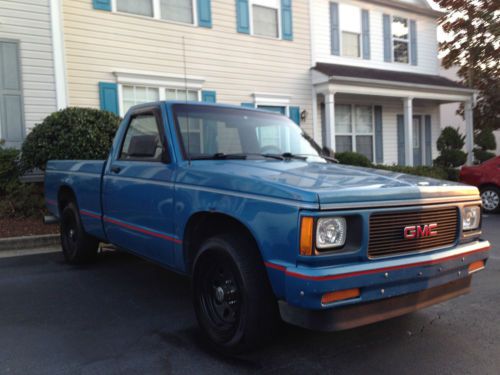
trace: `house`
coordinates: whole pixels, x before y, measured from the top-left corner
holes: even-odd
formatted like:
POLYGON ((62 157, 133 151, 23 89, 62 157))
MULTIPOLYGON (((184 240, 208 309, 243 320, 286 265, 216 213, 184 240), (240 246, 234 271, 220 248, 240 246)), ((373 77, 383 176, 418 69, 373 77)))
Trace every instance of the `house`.
POLYGON ((472 162, 472 109, 474 102, 474 91, 466 88, 449 79, 439 76, 437 30, 437 19, 442 13, 434 10, 426 0, 315 0, 311 2, 311 39, 313 103, 313 126, 315 138, 337 151, 354 151, 364 154, 375 163, 409 165, 407 166, 430 165, 437 155, 436 144, 441 128, 440 105, 450 103, 465 103, 465 124, 467 139, 468 163, 472 162))
MULTIPOLYGON (((459 129, 462 134, 465 134, 466 128, 464 119, 461 115, 457 114, 459 107, 459 103, 451 103, 447 104, 441 105, 440 112, 443 127, 450 126, 459 129)), ((445 69, 441 66, 440 74, 443 76, 453 80, 458 80, 458 73, 457 75, 458 68, 452 67, 449 69, 445 69)), ((500 130, 498 130, 493 132, 496 139, 496 143, 497 147, 495 151, 497 155, 500 155, 500 130)))
POLYGON ((36 123, 40 122, 49 114, 66 105, 65 98, 64 73, 60 58, 62 52, 59 28, 59 0, 40 0, 36 1, 22 0, 11 1, 7 0, 0 0, 0 139, 4 139, 6 147, 20 147, 25 135, 36 123))
MULTIPOLYGON (((309 9, 307 0, 286 0, 183 0, 171 1, 149 0, 65 0, 63 6, 65 58, 69 105, 102 108, 123 116, 131 106, 143 102, 170 99, 226 103, 261 108, 285 114, 306 129, 312 129, 312 120, 305 115, 311 112, 311 93, 309 9)), ((202 149, 202 144, 195 141, 202 149)))

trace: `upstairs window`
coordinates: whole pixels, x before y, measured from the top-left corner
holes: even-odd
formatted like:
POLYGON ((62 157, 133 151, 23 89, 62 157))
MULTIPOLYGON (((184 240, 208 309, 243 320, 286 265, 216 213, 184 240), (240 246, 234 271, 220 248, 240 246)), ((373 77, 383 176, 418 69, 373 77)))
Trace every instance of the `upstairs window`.
POLYGON ((342 56, 349 57, 360 58, 360 34, 356 33, 349 32, 343 31, 342 34, 342 56))
POLYGON ((193 24, 195 23, 194 7, 193 0, 116 0, 116 11, 144 16, 154 17, 155 18, 184 23, 193 24))
POLYGON ((393 51, 394 55, 393 57, 395 62, 409 64, 409 23, 408 19, 396 16, 394 16, 392 22, 393 51))
POLYGON ((280 24, 279 20, 280 10, 280 3, 276 0, 251 0, 253 34, 256 35, 276 38, 280 38, 280 24))

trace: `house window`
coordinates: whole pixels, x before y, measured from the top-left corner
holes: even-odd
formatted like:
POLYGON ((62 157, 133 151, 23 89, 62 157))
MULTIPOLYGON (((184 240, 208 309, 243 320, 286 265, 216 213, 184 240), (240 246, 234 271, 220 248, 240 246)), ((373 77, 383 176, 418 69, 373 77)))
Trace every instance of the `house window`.
POLYGON ((409 23, 408 19, 396 16, 394 16, 392 23, 393 41, 394 61, 402 63, 409 63, 409 23))
POLYGON ((356 58, 361 57, 361 10, 359 7, 348 4, 340 4, 339 7, 340 22, 341 38, 341 55, 345 57, 356 58))
POLYGON ((123 94, 122 104, 123 113, 126 113, 132 106, 143 103, 158 101, 159 99, 159 89, 150 87, 138 86, 128 86, 124 85, 122 90, 123 94))
POLYGON ((280 13, 280 2, 277 0, 251 0, 251 9, 253 34, 256 35, 276 38, 280 38, 280 23, 279 19, 280 13))
POLYGON ((342 31, 342 56, 358 58, 360 57, 360 34, 350 32, 342 31))
POLYGON ((123 85, 122 88, 121 113, 122 117, 132 106, 139 104, 158 101, 159 100, 178 100, 199 101, 199 90, 191 90, 163 87, 151 87, 136 85, 123 85))
POLYGON ((155 18, 191 24, 195 24, 194 3, 195 0, 115 0, 115 11, 145 16, 153 17, 155 18))
POLYGON ((335 118, 336 152, 356 152, 365 155, 370 161, 374 161, 374 142, 373 107, 365 105, 349 105, 339 104, 335 106, 335 118))

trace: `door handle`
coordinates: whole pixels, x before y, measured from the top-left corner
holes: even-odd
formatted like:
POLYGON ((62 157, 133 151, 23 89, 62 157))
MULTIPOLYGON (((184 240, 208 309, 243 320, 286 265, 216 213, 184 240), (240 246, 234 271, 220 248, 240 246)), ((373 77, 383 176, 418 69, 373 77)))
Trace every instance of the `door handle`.
POLYGON ((121 169, 121 167, 117 166, 111 166, 111 171, 112 173, 116 173, 116 174, 120 173, 121 169))

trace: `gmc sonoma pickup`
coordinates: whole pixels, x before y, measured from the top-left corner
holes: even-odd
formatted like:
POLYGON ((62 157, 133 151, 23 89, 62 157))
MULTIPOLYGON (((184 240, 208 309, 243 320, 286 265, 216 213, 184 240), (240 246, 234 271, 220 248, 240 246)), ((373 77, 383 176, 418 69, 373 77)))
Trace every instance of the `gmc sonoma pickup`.
POLYGON ((297 125, 282 115, 258 110, 211 104, 170 102, 159 102, 135 106, 127 113, 118 130, 107 161, 55 160, 48 163, 45 176, 46 202, 50 211, 60 222, 62 249, 67 262, 74 264, 91 261, 97 257, 99 242, 105 242, 192 277, 194 309, 203 334, 219 351, 238 352, 253 347, 270 334, 278 316, 286 322, 316 330, 343 330, 398 316, 469 292, 472 274, 484 268, 491 245, 481 238, 481 201, 477 188, 461 184, 379 170, 339 165, 321 152, 321 148, 297 125))

